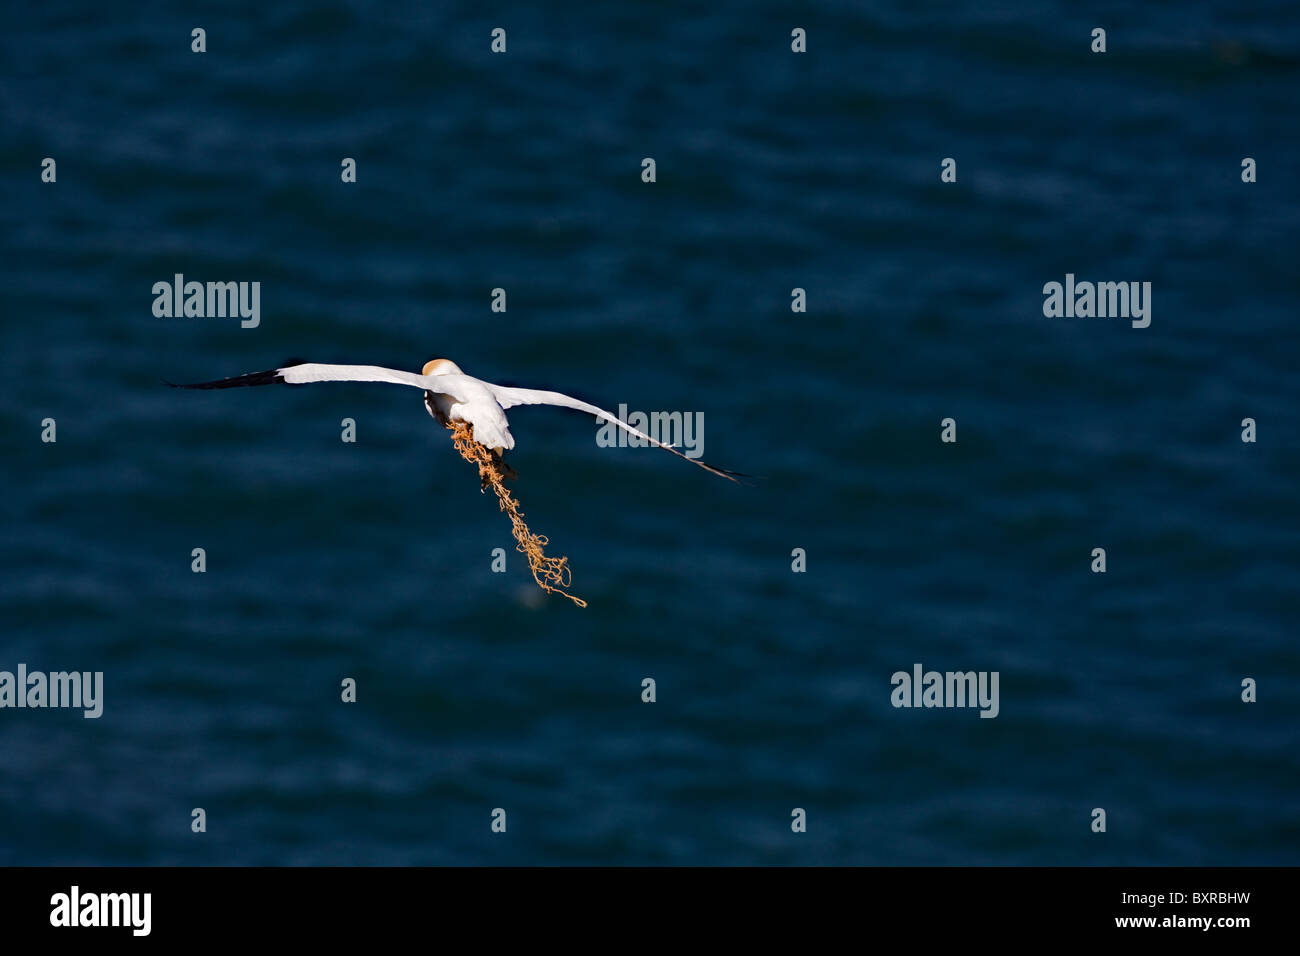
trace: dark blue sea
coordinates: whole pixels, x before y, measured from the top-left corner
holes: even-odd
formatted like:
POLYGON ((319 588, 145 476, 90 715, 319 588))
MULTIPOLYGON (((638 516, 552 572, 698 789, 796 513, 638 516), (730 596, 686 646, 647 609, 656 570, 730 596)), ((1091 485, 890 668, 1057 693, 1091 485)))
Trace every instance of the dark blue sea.
POLYGON ((1300 12, 1294 3, 599 3, 288 2, 116 5, 52 1, 8 11, 0 50, 0 670, 103 672, 102 716, 67 708, 0 708, 0 864, 1237 864, 1300 864, 1299 301, 1300 12), (437 356, 489 381, 567 391, 605 407, 702 413, 704 459, 756 477, 739 487, 653 449, 600 447, 592 418, 556 408, 512 408, 514 488, 531 527, 569 560, 585 610, 534 585, 501 513, 412 389, 361 383, 183 392, 165 387, 278 367, 290 358, 418 369, 437 356), (894 673, 926 670, 999 674, 999 710, 893 707, 894 673), (1044 316, 1044 285, 1074 280, 1151 283, 1146 328, 1121 317, 1044 316), (154 283, 260 282, 260 320, 154 315, 154 283))

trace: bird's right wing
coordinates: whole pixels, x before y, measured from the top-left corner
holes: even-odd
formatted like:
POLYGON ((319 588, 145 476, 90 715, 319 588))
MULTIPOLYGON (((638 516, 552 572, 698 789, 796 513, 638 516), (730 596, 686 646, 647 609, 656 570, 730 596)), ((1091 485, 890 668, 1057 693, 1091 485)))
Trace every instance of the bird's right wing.
POLYGON ((519 388, 485 383, 491 391, 503 409, 521 405, 549 405, 582 411, 592 415, 673 454, 714 474, 742 484, 742 479, 750 476, 711 465, 683 454, 675 448, 660 442, 623 421, 606 410, 558 392, 519 388))
POLYGON ((426 376, 411 372, 375 366, 298 363, 279 368, 207 382, 188 384, 166 383, 175 387, 198 389, 219 389, 284 383, 293 385, 332 381, 379 382, 407 385, 449 395, 457 381, 464 381, 465 377, 456 375, 426 376))

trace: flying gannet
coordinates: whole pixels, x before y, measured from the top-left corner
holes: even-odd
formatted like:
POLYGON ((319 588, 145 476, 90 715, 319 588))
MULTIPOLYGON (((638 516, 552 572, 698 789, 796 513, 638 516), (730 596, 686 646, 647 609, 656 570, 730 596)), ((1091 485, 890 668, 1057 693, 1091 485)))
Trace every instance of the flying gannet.
POLYGON ((451 360, 440 358, 426 363, 420 374, 377 366, 294 363, 279 368, 207 382, 188 384, 165 383, 174 387, 194 389, 211 389, 278 384, 297 385, 332 381, 381 382, 412 386, 423 390, 425 405, 430 415, 444 424, 459 422, 471 426, 474 440, 490 450, 505 468, 502 454, 516 445, 504 410, 518 405, 548 405, 583 411, 719 476, 735 482, 749 476, 711 465, 683 454, 674 447, 660 442, 603 409, 558 392, 496 385, 466 374, 451 360))

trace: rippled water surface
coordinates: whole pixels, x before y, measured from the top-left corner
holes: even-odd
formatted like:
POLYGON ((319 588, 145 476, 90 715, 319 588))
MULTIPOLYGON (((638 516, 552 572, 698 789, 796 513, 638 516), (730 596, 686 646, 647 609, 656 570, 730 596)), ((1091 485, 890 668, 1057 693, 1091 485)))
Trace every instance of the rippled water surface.
POLYGON ((535 5, 290 3, 131 12, 58 1, 15 12, 0 40, 0 438, 0 669, 103 671, 104 714, 0 708, 0 863, 1244 864, 1300 862, 1298 597, 1297 154, 1300 21, 1293 4, 982 4, 941 15, 915 3, 535 5), (507 523, 410 390, 363 384, 179 393, 161 385, 267 369, 291 357, 411 368, 443 354, 484 379, 573 391, 606 407, 703 412, 705 458, 763 477, 741 489, 652 450, 598 448, 590 418, 551 409, 512 409, 517 491, 531 524, 569 557, 586 610, 540 595, 513 550, 507 523), (1000 711, 894 709, 889 676, 914 665, 1000 673, 1000 711), (1042 286, 1066 277, 1152 283, 1152 322, 1044 317, 1042 286), (174 276, 261 283, 261 321, 154 317, 151 287, 174 276), (1088 52, 1094 26, 1108 28, 1108 54, 1088 52), (507 836, 489 832, 492 808, 508 810, 507 836), (189 52, 192 27, 206 28, 208 53, 189 52), (341 158, 357 159, 357 183, 340 183, 341 158), (488 51, 495 26, 507 28, 507 54, 488 51), (1089 832, 1093 807, 1107 809, 1107 834, 1089 832), (958 182, 939 182, 942 158, 957 159, 958 182), (189 832, 193 807, 207 810, 207 834, 189 832), (507 574, 489 570, 496 547, 511 552, 507 574), (807 29, 808 53, 790 52, 793 27, 807 29), (1089 573, 1094 547, 1107 549, 1107 573, 1089 573), (1240 702, 1244 677, 1258 680, 1258 703, 1240 702), (45 156, 57 159, 57 184, 39 181, 45 156), (807 833, 791 833, 792 808, 808 811, 807 833), (1240 181, 1245 156, 1258 161, 1258 183, 1240 181), (207 549, 207 573, 190 572, 194 547, 207 549), (356 444, 339 441, 341 419, 356 420, 356 444), (946 417, 957 421, 957 444, 938 441, 946 417), (642 158, 657 160, 657 183, 641 182, 642 158), (57 420, 57 443, 39 441, 45 417, 57 420), (641 703, 642 678, 656 679, 657 702, 641 703))

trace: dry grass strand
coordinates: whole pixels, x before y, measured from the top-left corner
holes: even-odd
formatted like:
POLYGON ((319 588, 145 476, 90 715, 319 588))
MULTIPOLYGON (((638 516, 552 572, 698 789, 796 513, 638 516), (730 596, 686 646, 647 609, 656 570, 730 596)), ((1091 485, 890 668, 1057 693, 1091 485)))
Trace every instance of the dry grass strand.
POLYGON ((586 607, 588 603, 564 590, 571 585, 571 570, 567 564, 567 557, 553 557, 545 555, 544 548, 549 542, 545 536, 532 533, 524 521, 519 505, 506 486, 506 474, 501 459, 490 450, 473 438, 472 426, 462 422, 445 423, 452 432, 453 445, 464 459, 477 466, 481 482, 492 487, 499 500, 500 510, 506 513, 510 520, 518 551, 525 555, 536 583, 545 591, 559 593, 581 607, 586 607))

